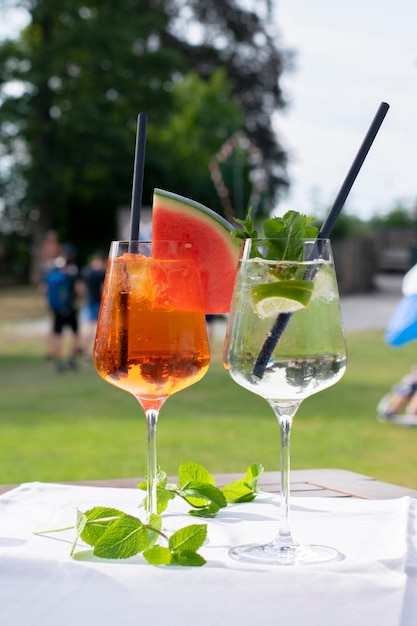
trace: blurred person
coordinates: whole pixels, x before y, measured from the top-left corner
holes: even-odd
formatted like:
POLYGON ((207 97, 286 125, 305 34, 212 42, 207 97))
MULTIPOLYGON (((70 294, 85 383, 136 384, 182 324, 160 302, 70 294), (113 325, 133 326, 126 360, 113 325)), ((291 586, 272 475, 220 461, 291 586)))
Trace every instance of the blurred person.
POLYGON ((396 385, 392 389, 380 402, 378 406, 378 414, 382 417, 388 420, 396 417, 401 414, 409 416, 417 416, 417 369, 413 368, 411 372, 409 373, 396 385))
POLYGON ((81 278, 86 288, 84 312, 86 322, 85 343, 87 356, 90 357, 92 350, 96 328, 99 312, 107 262, 107 257, 100 253, 96 253, 92 258, 89 264, 81 271, 81 278))
POLYGON ((47 301, 52 317, 52 350, 51 355, 55 363, 56 372, 60 373, 68 368, 77 369, 77 357, 81 352, 77 301, 81 291, 78 274, 74 273, 73 268, 63 256, 56 258, 52 269, 46 274, 44 283, 47 301), (67 327, 72 333, 68 357, 64 357, 64 331, 67 327))
MULTIPOLYGON (((403 278, 401 287, 402 295, 387 326, 385 333, 385 339, 388 345, 399 347, 417 339, 417 264, 406 272, 403 278)), ((384 421, 395 421, 409 425, 417 423, 417 419, 412 418, 417 415, 417 368, 414 366, 409 373, 384 396, 378 404, 377 411, 379 418, 384 421)))
POLYGON ((52 269, 54 265, 55 259, 59 257, 61 253, 61 246, 58 234, 55 230, 50 230, 46 232, 46 233, 40 248, 41 270, 42 276, 44 277, 48 271, 52 269))
MULTIPOLYGON (((43 290, 46 275, 54 268, 55 261, 61 254, 61 246, 58 234, 55 230, 48 230, 45 235, 40 247, 40 270, 41 290, 43 290)), ((46 338, 45 355, 47 359, 52 358, 53 350, 53 314, 48 307, 48 312, 50 313, 49 328, 46 338)))
POLYGON ((61 255, 65 258, 66 262, 66 272, 70 275, 75 276, 73 277, 78 277, 79 273, 79 269, 76 261, 77 255, 77 251, 73 244, 69 243, 64 243, 61 247, 61 255))

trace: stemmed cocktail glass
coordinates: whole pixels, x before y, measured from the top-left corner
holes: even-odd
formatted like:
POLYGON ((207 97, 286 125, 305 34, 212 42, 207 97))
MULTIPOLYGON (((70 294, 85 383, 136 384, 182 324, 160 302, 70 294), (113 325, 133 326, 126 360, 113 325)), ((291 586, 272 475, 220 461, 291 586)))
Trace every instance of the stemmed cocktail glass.
POLYGON ((281 435, 281 495, 279 532, 269 544, 235 547, 230 552, 232 557, 242 561, 285 565, 316 563, 342 558, 335 548, 316 545, 301 545, 292 536, 289 523, 290 436, 293 419, 302 401, 311 395, 323 390, 339 381, 346 368, 346 352, 339 298, 330 244, 329 240, 265 240, 247 239, 243 244, 225 342, 224 363, 233 379, 240 385, 267 400, 278 419, 281 435))
POLYGON ((197 267, 192 257, 192 245, 179 242, 126 242, 114 241, 111 245, 96 334, 93 356, 96 369, 104 380, 134 395, 141 405, 146 415, 148 439, 147 458, 147 490, 146 507, 147 519, 157 512, 157 480, 156 429, 159 412, 166 399, 171 395, 199 381, 207 371, 210 357, 202 295, 197 267))

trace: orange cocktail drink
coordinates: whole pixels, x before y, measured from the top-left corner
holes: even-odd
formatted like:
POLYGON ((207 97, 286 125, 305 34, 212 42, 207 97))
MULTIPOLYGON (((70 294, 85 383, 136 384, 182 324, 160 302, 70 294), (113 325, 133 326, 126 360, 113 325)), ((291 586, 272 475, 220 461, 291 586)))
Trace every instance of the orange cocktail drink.
POLYGON ((147 242, 112 242, 104 285, 93 353, 94 364, 100 376, 108 382, 134 395, 142 406, 147 420, 148 446, 147 479, 148 483, 146 509, 148 518, 157 511, 156 429, 160 408, 169 396, 199 381, 208 370, 210 357, 205 317, 204 302, 200 284, 200 273, 193 257, 194 251, 188 243, 159 241, 154 244, 147 242))
POLYGON ((95 343, 94 359, 99 375, 110 383, 133 394, 139 401, 145 410, 176 392, 193 384, 203 377, 209 366, 209 349, 197 269, 191 259, 156 259, 139 254, 126 253, 122 256, 109 259, 95 343))

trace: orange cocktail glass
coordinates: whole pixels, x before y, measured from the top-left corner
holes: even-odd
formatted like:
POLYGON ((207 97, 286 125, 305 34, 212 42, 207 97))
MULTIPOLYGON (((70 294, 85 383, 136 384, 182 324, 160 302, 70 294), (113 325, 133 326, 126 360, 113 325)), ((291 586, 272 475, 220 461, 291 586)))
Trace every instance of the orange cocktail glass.
POLYGON ((178 242, 158 242, 153 245, 149 242, 112 242, 107 267, 93 353, 94 363, 99 375, 108 382, 134 395, 141 405, 146 415, 148 434, 147 479, 147 495, 146 504, 147 518, 157 512, 156 491, 157 487, 156 430, 159 412, 166 399, 171 395, 199 381, 205 374, 209 366, 210 354, 199 274, 193 259, 191 245, 178 242))

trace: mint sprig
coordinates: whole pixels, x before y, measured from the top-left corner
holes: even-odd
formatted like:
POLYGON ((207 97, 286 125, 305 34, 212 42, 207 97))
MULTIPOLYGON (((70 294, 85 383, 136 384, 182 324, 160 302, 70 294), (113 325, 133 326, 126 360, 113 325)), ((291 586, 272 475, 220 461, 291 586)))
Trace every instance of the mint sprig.
MULTIPOLYGON (((255 248, 251 253, 252 258, 258 256, 262 258, 285 261, 298 261, 303 260, 303 246, 299 239, 316 238, 318 233, 318 229, 312 225, 315 219, 294 211, 287 211, 283 217, 275 217, 266 219, 262 224, 263 236, 267 241, 265 243, 267 251, 265 255, 255 248)), ((242 230, 237 229, 231 233, 234 238, 242 239, 262 237, 255 228, 251 215, 251 209, 249 209, 246 220, 235 220, 242 228, 242 230)))
MULTIPOLYGON (((148 523, 144 523, 137 517, 111 507, 97 506, 84 512, 77 510, 76 525, 34 532, 40 535, 66 530, 75 529, 75 537, 70 553, 71 557, 77 558, 76 550, 80 540, 92 547, 94 556, 107 559, 125 559, 141 553, 149 564, 155 565, 202 566, 207 561, 197 552, 207 538, 207 524, 192 524, 178 530, 169 537, 162 528, 162 519, 160 513, 165 510, 170 500, 178 496, 184 499, 192 508, 188 513, 193 516, 212 518, 227 504, 252 501, 256 497, 258 480, 263 472, 263 467, 259 464, 250 465, 244 477, 227 485, 221 489, 217 487, 213 476, 202 466, 196 463, 186 462, 181 464, 178 474, 178 485, 168 484, 166 473, 159 469, 157 497, 158 505, 158 514, 151 516, 148 523)), ((146 482, 137 486, 146 490, 146 482)))
POLYGON ((201 524, 199 525, 190 525, 175 532, 168 540, 168 547, 163 547, 158 545, 145 550, 144 555, 148 563, 155 565, 170 565, 193 566, 202 566, 207 562, 197 551, 203 544, 207 536, 207 525, 201 524))
MULTIPOLYGON (((166 475, 159 467, 157 477, 157 510, 160 515, 167 508, 169 501, 176 497, 180 497, 193 507, 188 513, 196 517, 211 518, 215 517, 221 508, 226 507, 229 503, 246 502, 252 500, 256 497, 257 489, 257 482, 263 471, 262 465, 256 463, 249 466, 244 478, 234 482, 220 489, 216 485, 214 477, 200 464, 193 462, 183 462, 178 471, 178 484, 168 484, 166 475)), ((138 488, 146 491, 146 481, 139 483, 138 488)), ((142 504, 146 506, 146 497, 142 504)))
POLYGON ((235 217, 236 224, 237 222, 243 229, 236 229, 231 231, 231 236, 234 238, 243 240, 247 238, 258 238, 258 233, 255 227, 252 217, 252 206, 248 210, 247 216, 245 220, 241 220, 235 217))
POLYGON ((35 534, 47 534, 75 528, 76 534, 70 553, 71 557, 77 558, 76 548, 80 540, 92 547, 94 556, 105 559, 126 559, 141 553, 150 564, 157 565, 173 565, 196 566, 204 565, 206 561, 197 551, 205 541, 207 534, 207 524, 192 525, 182 528, 169 537, 162 530, 162 518, 157 515, 152 515, 148 524, 144 523, 138 518, 113 508, 98 506, 84 512, 77 510, 76 525, 63 528, 50 529, 35 532, 35 534), (167 545, 156 544, 159 539, 167 545))
POLYGON ((314 221, 314 218, 308 217, 295 211, 288 211, 282 218, 278 217, 270 218, 264 221, 263 228, 265 236, 268 240, 268 254, 267 258, 272 259, 291 261, 299 261, 303 260, 304 247, 301 239, 316 238, 318 233, 318 229, 310 224, 314 221))
MULTIPOLYGON (((264 235, 262 248, 253 242, 251 249, 250 257, 275 261, 267 271, 271 281, 278 281, 272 288, 270 282, 256 286, 266 290, 265 298, 269 299, 266 307, 258 306, 263 299, 260 292, 256 293, 256 287, 251 292, 251 298, 255 310, 260 317, 269 317, 274 314, 275 309, 279 312, 288 312, 293 310, 293 304, 288 303, 288 291, 290 291, 290 301, 294 300, 307 306, 314 288, 313 280, 305 280, 305 270, 296 263, 304 260, 304 248, 303 239, 316 239, 319 230, 311 224, 315 219, 294 211, 287 211, 283 217, 275 217, 266 219, 262 226, 264 235), (271 289, 275 292, 272 297, 269 293, 271 289), (285 310, 282 304, 283 299, 285 303, 285 310)), ((242 226, 243 230, 232 231, 232 237, 243 239, 248 238, 259 238, 256 230, 249 210, 246 220, 235 220, 242 226)))
POLYGON ((253 501, 258 493, 257 486, 258 480, 264 470, 263 466, 259 464, 251 464, 248 468, 244 477, 233 482, 223 487, 222 491, 228 503, 240 503, 253 501))

